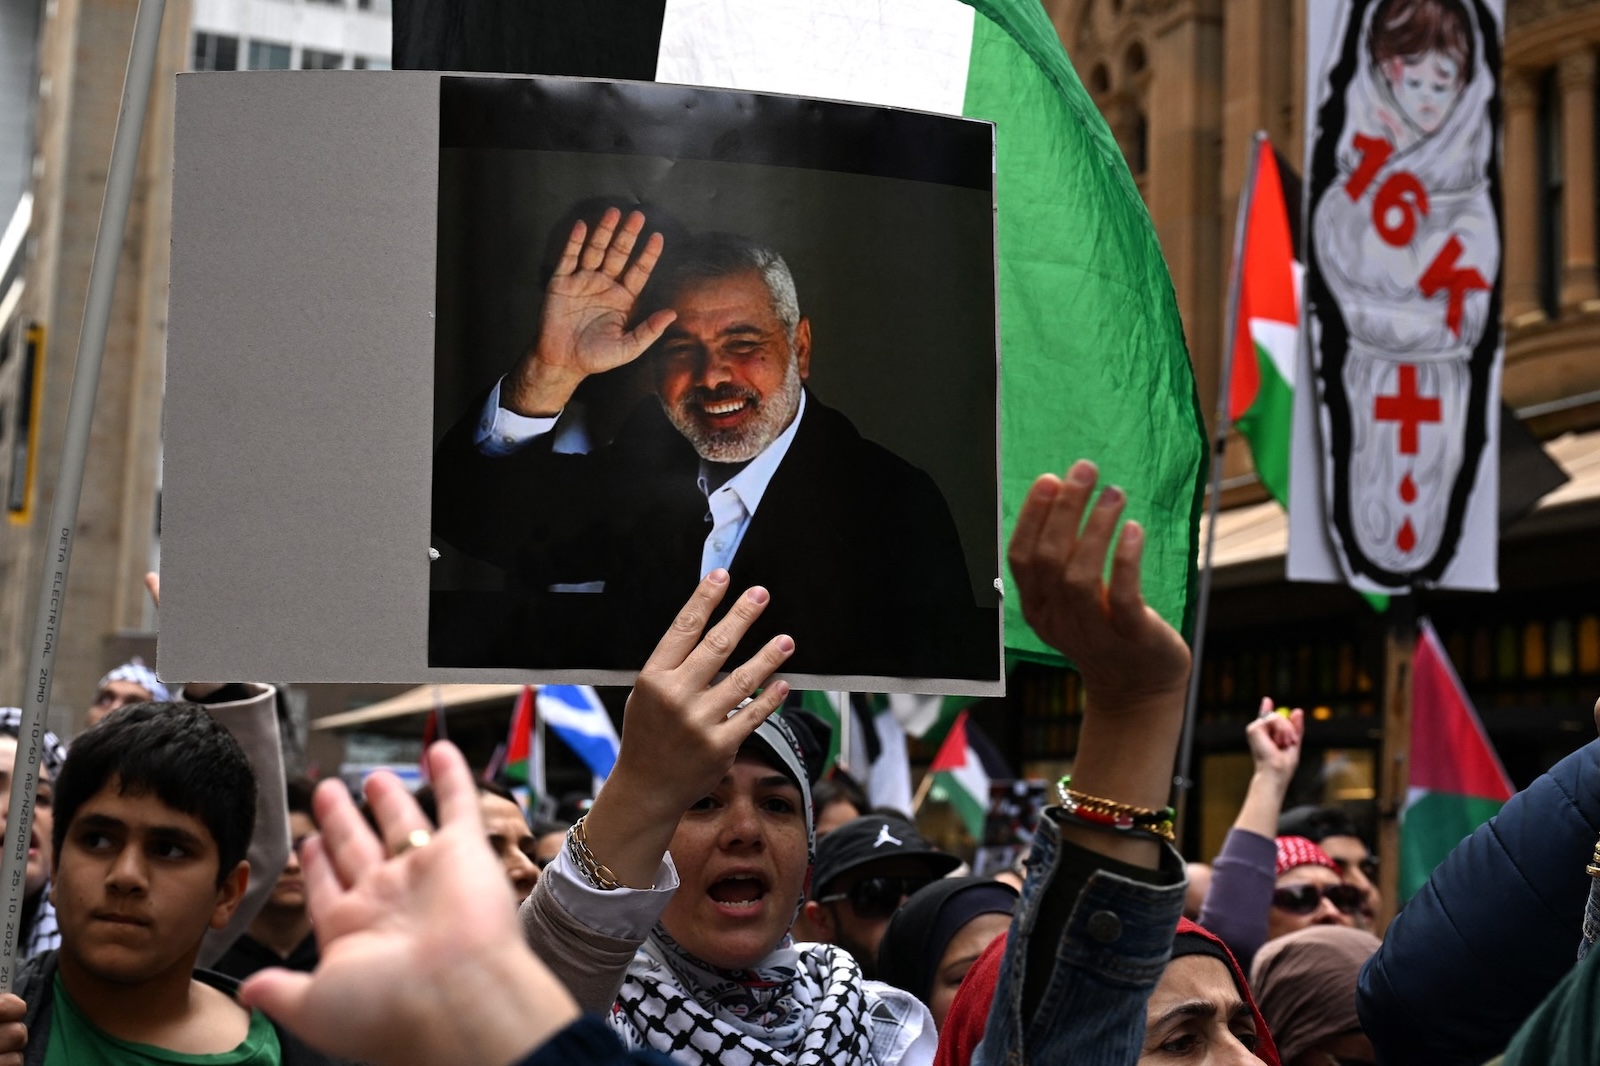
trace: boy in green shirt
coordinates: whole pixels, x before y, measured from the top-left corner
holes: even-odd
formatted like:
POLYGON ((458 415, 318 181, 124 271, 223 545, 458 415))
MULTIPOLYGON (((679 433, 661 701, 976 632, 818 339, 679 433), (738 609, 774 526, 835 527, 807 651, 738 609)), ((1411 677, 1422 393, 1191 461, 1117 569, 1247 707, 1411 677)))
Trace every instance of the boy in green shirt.
MULTIPOLYGON (((25 1066, 167 1063, 266 1066, 332 1063, 235 1001, 235 983, 223 976, 194 970, 205 931, 227 925, 250 879, 245 856, 253 829, 256 783, 248 758, 231 735, 200 706, 146 702, 118 710, 76 740, 56 782, 52 895, 61 934, 61 949, 33 958, 19 970, 16 992, 27 1004, 25 1066)), ((24 1050, 0 1040, 0 1053, 24 1050)))

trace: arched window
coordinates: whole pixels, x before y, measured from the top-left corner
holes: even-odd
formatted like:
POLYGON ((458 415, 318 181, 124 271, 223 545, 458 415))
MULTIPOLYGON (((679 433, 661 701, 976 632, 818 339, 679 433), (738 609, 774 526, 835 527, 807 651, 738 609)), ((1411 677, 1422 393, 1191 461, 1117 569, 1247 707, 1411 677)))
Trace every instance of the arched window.
POLYGON ((1147 63, 1146 54, 1142 44, 1136 41, 1130 44, 1125 54, 1124 61, 1124 68, 1128 74, 1135 75, 1143 71, 1147 63))
POLYGON ((1127 148, 1129 166, 1132 173, 1137 176, 1146 173, 1148 161, 1148 130, 1147 121, 1142 110, 1136 109, 1132 117, 1129 141, 1127 148))

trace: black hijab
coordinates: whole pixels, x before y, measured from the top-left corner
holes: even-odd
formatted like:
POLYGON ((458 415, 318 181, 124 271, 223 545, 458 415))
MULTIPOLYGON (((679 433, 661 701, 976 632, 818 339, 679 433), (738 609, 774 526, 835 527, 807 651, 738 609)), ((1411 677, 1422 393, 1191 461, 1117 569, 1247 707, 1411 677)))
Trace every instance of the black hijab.
POLYGON ((968 922, 985 913, 1012 914, 1020 897, 1010 886, 984 877, 942 878, 911 895, 892 916, 879 947, 877 979, 910 992, 926 1003, 930 996, 939 964, 951 940, 968 922))

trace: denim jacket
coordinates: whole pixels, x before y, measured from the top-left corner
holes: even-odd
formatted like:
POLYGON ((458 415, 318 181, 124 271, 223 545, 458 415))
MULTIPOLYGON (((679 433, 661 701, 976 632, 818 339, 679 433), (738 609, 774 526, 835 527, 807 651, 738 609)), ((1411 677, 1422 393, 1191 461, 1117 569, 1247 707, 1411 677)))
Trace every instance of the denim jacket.
POLYGON ((1032 846, 1020 907, 1013 921, 983 1041, 973 1059, 974 1066, 1020 1066, 1025 1063, 1082 1066, 1132 1066, 1142 1051, 1147 1003, 1169 959, 1186 887, 1182 860, 1171 847, 1164 848, 1161 869, 1149 870, 1114 861, 1058 838, 1062 810, 1049 807, 1042 818, 1032 846))
POLYGON ((1589 894, 1586 905, 1577 957, 1580 962, 1585 958, 1600 935, 1600 878, 1591 882, 1589 894))

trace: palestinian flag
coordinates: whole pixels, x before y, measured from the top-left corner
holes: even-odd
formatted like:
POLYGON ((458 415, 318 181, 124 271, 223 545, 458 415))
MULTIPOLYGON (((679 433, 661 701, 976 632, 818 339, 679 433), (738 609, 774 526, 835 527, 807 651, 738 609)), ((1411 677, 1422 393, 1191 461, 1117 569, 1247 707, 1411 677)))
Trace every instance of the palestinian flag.
MULTIPOLYGON (((1174 292, 1152 223, 1109 129, 1079 81, 1039 0, 583 0, 394 0, 394 67, 401 69, 559 74, 643 80, 787 93, 981 118, 997 123, 996 180, 1002 370, 1002 509, 1007 536, 1033 478, 1087 455, 1099 464, 1104 481, 1129 491, 1129 514, 1147 529, 1143 574, 1146 598, 1168 621, 1185 626, 1205 471, 1204 432, 1174 292)), ((1059 661, 1022 621, 1016 596, 1004 598, 1007 648, 1016 656, 1059 661)))
POLYGON ((530 786, 535 794, 542 795, 544 791, 542 758, 535 760, 534 719, 535 696, 533 687, 525 685, 516 699, 505 745, 505 761, 501 773, 508 782, 530 786))
POLYGON ((929 767, 937 794, 956 808, 973 839, 982 844, 990 801, 991 781, 1008 780, 1011 776, 993 745, 970 720, 967 711, 961 711, 929 767))
MULTIPOLYGON (((1301 185, 1263 134, 1257 134, 1253 183, 1240 199, 1244 249, 1231 268, 1230 291, 1238 294, 1228 398, 1228 418, 1249 444, 1258 477, 1270 496, 1287 510, 1289 506, 1295 372, 1299 357, 1299 319, 1303 266, 1296 257, 1294 232, 1300 205, 1301 185)), ((1386 611, 1389 597, 1380 593, 1361 593, 1376 611, 1386 611)))
POLYGON ((446 711, 441 692, 438 686, 434 686, 432 690, 434 702, 424 722, 418 764, 421 777, 424 782, 430 780, 428 765, 425 755, 428 748, 436 742, 449 739, 446 717, 446 711))
POLYGON ((1249 443, 1260 482, 1274 499, 1287 508, 1289 501, 1289 477, 1294 383, 1299 340, 1299 267, 1295 260, 1288 211, 1276 155, 1266 136, 1257 136, 1253 186, 1242 195, 1243 253, 1234 264, 1231 284, 1238 296, 1228 403, 1229 419, 1249 443))
POLYGON ((1401 816, 1399 890, 1402 903, 1424 884, 1436 866, 1465 837, 1496 813, 1515 791, 1429 621, 1422 621, 1414 655, 1409 789, 1401 816))

